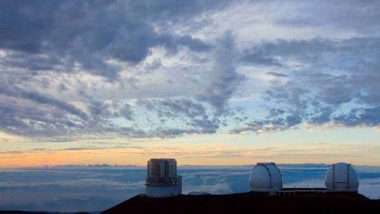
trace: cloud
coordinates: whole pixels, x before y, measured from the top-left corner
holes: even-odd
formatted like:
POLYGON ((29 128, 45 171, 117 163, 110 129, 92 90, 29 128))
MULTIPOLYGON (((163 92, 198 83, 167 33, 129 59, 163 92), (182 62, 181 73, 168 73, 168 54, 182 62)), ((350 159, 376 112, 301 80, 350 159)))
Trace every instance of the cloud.
POLYGON ((288 77, 288 75, 275 72, 267 72, 266 74, 275 76, 276 77, 288 77))
POLYGON ((220 46, 218 48, 215 53, 215 60, 213 70, 209 78, 209 82, 207 86, 200 96, 202 100, 209 102, 216 110, 216 115, 221 115, 224 111, 226 107, 228 101, 232 96, 235 91, 237 86, 244 78, 241 74, 237 73, 236 68, 236 54, 234 40, 232 32, 226 32, 223 38, 219 42, 220 46))
POLYGON ((151 1, 138 2, 110 1, 106 2, 94 1, 70 1, 44 2, 8 1, 2 2, 0 6, 7 9, 1 16, 1 29, 6 29, 0 40, 0 48, 11 52, 2 61, 5 65, 17 68, 25 68, 39 72, 45 70, 55 70, 61 72, 72 72, 78 63, 83 70, 109 78, 116 78, 119 72, 118 68, 109 64, 108 60, 113 59, 134 64, 141 62, 149 55, 150 47, 162 46, 171 51, 175 51, 181 46, 186 47, 196 52, 210 50, 210 45, 206 44, 201 40, 188 35, 177 35, 172 32, 158 32, 154 27, 155 20, 176 22, 178 14, 183 18, 191 18, 206 9, 201 1, 174 3, 170 1, 160 1, 159 3, 151 1))
MULTIPOLYGON (((207 2, 201 1, 184 2, 156 1, 133 2, 115 1, 104 2, 96 1, 68 1, 52 3, 44 2, 8 1, 2 2, 0 6, 9 9, 0 15, 3 21, 0 26, 6 32, 0 39, 0 67, 2 71, 0 83, 1 104, 0 113, 2 117, 0 128, 6 132, 29 137, 62 137, 68 134, 72 136, 81 135, 125 135, 134 137, 175 136, 190 133, 213 133, 218 129, 217 119, 209 119, 204 106, 190 97, 185 99, 170 98, 157 105, 168 109, 164 111, 156 108, 161 120, 166 116, 170 120, 177 117, 184 117, 185 127, 148 127, 136 127, 136 106, 124 96, 114 99, 106 95, 101 98, 94 93, 102 87, 110 90, 109 95, 120 94, 122 90, 136 90, 137 81, 148 72, 138 70, 153 53, 153 49, 164 49, 160 58, 175 56, 180 52, 206 53, 213 50, 213 44, 203 39, 175 29, 167 23, 178 26, 185 22, 191 23, 200 14, 224 8, 229 4, 222 1, 207 2), (178 105, 173 100, 181 100, 178 105), (125 121, 115 124, 117 120, 125 121)), ((155 72, 159 67, 151 67, 155 72)))
MULTIPOLYGON (((379 38, 352 38, 338 41, 314 39, 310 40, 282 41, 271 43, 265 43, 253 48, 249 52, 257 50, 265 52, 265 56, 278 59, 283 67, 281 74, 286 75, 287 79, 283 81, 274 81, 267 91, 266 99, 269 103, 268 107, 269 111, 265 119, 252 121, 234 131, 238 133, 251 130, 258 131, 285 130, 306 123, 317 125, 330 124, 335 124, 347 126, 357 126, 362 125, 371 127, 380 125, 378 119, 380 115, 378 111, 380 100, 377 94, 379 87, 374 82, 380 79, 378 71, 380 65, 376 59, 380 53, 375 47, 380 47, 379 38)), ((261 64, 256 61, 250 61, 254 64, 261 64)))
MULTIPOLYGON (((90 211, 99 211, 113 206, 136 195, 144 192, 144 185, 146 168, 110 167, 72 167, 58 167, 2 170, 0 189, 0 209, 5 210, 10 209, 36 211, 56 211, 67 212, 90 211)), ((239 167, 180 167, 179 172, 183 177, 183 189, 184 193, 199 191, 217 194, 225 194, 249 191, 248 177, 252 167, 246 166, 239 167)), ((298 164, 300 165, 279 165, 283 175, 284 187, 324 187, 324 176, 329 166, 324 164, 318 165, 298 164)), ((359 192, 373 199, 378 199, 380 195, 380 172, 378 167, 356 166, 360 180, 359 192)))
POLYGON ((292 16, 276 20, 277 25, 286 25, 296 27, 308 27, 312 26, 333 28, 341 30, 347 30, 362 34, 365 32, 374 33, 378 32, 379 28, 377 20, 380 18, 380 13, 375 8, 379 8, 379 3, 371 0, 358 2, 353 0, 346 1, 342 0, 338 0, 336 5, 332 5, 320 4, 314 1, 310 2, 303 2, 296 7, 292 16), (320 17, 321 13, 323 13, 324 17, 320 17), (362 24, 367 23, 369 24, 362 24))
POLYGON ((207 1, 199 0, 179 2, 170 0, 158 1, 76 1, 66 0, 58 2, 1 1, 0 7, 8 9, 0 14, 0 29, 5 29, 0 39, 0 130, 6 133, 35 138, 65 139, 72 138, 123 136, 134 137, 173 137, 189 134, 212 134, 223 130, 234 133, 249 132, 281 131, 310 125, 363 126, 379 126, 380 89, 379 84, 379 45, 378 4, 371 2, 343 1, 336 5, 312 2, 286 2, 283 11, 267 5, 277 2, 249 1, 207 1))
POLYGON ((378 107, 370 108, 360 108, 351 110, 349 113, 335 117, 334 119, 337 123, 342 124, 348 126, 361 126, 359 125, 372 127, 377 126, 380 124, 380 106, 376 106, 378 107))
POLYGON ((172 137, 185 134, 202 133, 215 133, 219 127, 219 121, 216 119, 210 118, 207 107, 208 106, 203 103, 193 99, 183 98, 178 98, 174 99, 167 99, 145 100, 140 100, 138 104, 146 108, 151 114, 155 114, 159 119, 159 123, 157 126, 156 130, 153 130, 155 136, 168 137, 172 137), (162 128, 163 125, 169 128, 162 128), (181 125, 178 125, 178 121, 180 121, 181 125))
POLYGON ((105 209, 114 205, 125 199, 143 192, 145 170, 138 170, 136 176, 128 176, 119 169, 109 169, 98 167, 94 168, 80 167, 82 168, 69 167, 67 168, 40 169, 10 170, 1 173, 7 178, 12 178, 11 182, 2 183, 0 187, 1 194, 0 199, 0 205, 1 209, 31 210, 38 211, 44 210, 48 211, 75 212, 80 210, 89 211, 97 211, 105 209), (129 182, 124 182, 127 176, 129 182))

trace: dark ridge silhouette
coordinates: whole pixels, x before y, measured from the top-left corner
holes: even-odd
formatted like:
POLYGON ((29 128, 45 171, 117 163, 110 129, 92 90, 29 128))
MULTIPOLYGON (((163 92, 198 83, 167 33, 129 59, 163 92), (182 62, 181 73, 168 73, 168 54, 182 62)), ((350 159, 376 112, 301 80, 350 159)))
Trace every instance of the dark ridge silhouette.
POLYGON ((19 211, 10 211, 4 210, 6 211, 0 211, 0 214, 48 214, 48 212, 35 212, 19 211))
MULTIPOLYGON (((314 189, 314 191, 309 189, 284 189, 286 193, 282 192, 281 195, 269 195, 265 193, 252 192, 222 195, 183 195, 171 197, 159 198, 155 198, 143 195, 138 195, 115 206, 102 212, 102 214, 118 214, 129 213, 134 214, 155 213, 159 214, 163 213, 168 214, 181 214, 204 213, 211 214, 215 213, 222 214, 246 213, 253 214, 268 214, 272 213, 291 214, 303 213, 312 214, 319 214, 323 213, 332 214, 348 214, 352 213, 359 214, 365 213, 376 214, 380 214, 380 200, 371 200, 360 194, 352 192, 329 192, 317 191, 322 189, 314 189)), ((58 212, 37 212, 15 211, 0 211, 0 214, 50 214, 55 213, 63 214, 58 212)), ((87 212, 79 212, 76 214, 83 214, 87 212)))
POLYGON ((41 212, 43 211, 39 212, 37 211, 33 212, 23 211, 18 211, 4 210, 5 211, 0 211, 0 214, 52 214, 48 212, 41 212))
MULTIPOLYGON (((51 212, 35 211, 31 212, 27 211, 16 211, 6 210, 2 210, 4 211, 0 211, 0 214, 70 214, 67 212, 68 213, 64 212, 51 212)), ((83 212, 79 212, 75 213, 69 213, 72 214, 89 214, 91 213, 83 212)))
POLYGON ((252 214, 257 213, 261 214, 276 213, 286 214, 303 213, 314 214, 328 213, 335 214, 342 213, 346 214, 353 213, 371 213, 376 214, 380 213, 380 200, 371 200, 362 195, 357 193, 339 192, 316 192, 304 190, 295 194, 290 193, 284 196, 270 196, 266 193, 258 193, 252 192, 223 195, 184 195, 162 198, 154 198, 143 195, 138 195, 115 206, 103 212, 102 214, 131 213, 162 213, 169 214, 174 213, 178 214, 205 213, 209 214, 218 213, 224 213, 228 214, 237 213, 247 213, 252 214))

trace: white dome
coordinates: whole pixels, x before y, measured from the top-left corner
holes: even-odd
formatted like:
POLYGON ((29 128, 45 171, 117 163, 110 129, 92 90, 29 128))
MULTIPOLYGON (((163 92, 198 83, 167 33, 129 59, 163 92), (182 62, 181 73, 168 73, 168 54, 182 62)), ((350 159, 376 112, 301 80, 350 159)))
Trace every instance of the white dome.
POLYGON ((257 163, 257 164, 252 170, 250 177, 250 183, 251 191, 265 192, 270 191, 277 191, 281 190, 282 186, 282 176, 280 171, 277 166, 273 163, 257 163))
POLYGON ((359 181, 356 171, 354 169, 351 164, 343 163, 336 163, 331 166, 331 167, 327 172, 325 178, 325 182, 326 188, 330 189, 348 191, 358 191, 359 181))

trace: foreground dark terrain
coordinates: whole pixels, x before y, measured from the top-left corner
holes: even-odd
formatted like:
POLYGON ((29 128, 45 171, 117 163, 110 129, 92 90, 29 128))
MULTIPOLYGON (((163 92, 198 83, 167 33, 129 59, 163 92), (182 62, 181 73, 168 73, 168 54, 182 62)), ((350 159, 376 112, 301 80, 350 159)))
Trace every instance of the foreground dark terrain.
MULTIPOLYGON (((168 214, 173 213, 179 214, 184 213, 205 213, 209 214, 214 213, 251 213, 249 214, 257 213, 261 214, 272 213, 292 214, 297 213, 313 213, 317 214, 324 213, 329 213, 333 214, 342 213, 346 214, 355 213, 371 213, 376 214, 380 213, 380 200, 371 200, 360 194, 354 193, 315 193, 311 192, 299 193, 295 195, 288 194, 287 196, 270 196, 263 194, 251 192, 243 193, 223 195, 182 195, 174 197, 160 198, 154 198, 141 195, 136 196, 102 212, 102 214, 133 213, 164 213, 168 214)), ((35 213, 43 213, 40 212, 0 211, 0 213, 26 214, 35 213)))
POLYGON ((304 195, 290 196, 267 196, 249 192, 251 193, 244 193, 224 195, 183 195, 175 197, 165 198, 152 198, 141 195, 132 198, 103 212, 104 214, 121 213, 209 213, 258 213, 262 214, 269 213, 332 213, 380 213, 380 200, 370 200, 360 194, 352 193, 309 193, 304 195))

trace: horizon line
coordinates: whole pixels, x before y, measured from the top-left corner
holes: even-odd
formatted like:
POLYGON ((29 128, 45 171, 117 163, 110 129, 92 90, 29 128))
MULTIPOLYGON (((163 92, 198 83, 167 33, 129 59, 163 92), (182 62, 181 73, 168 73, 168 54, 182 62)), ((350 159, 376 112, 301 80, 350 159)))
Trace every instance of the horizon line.
MULTIPOLYGON (((78 167, 78 168, 82 167, 83 168, 87 167, 89 168, 94 167, 92 168, 99 167, 118 167, 123 168, 121 167, 129 168, 127 167, 134 168, 146 168, 146 165, 123 164, 66 164, 64 165, 51 165, 29 166, 0 166, 0 170, 5 169, 26 169, 47 168, 51 168, 78 167)), ((229 165, 209 164, 205 165, 199 164, 182 164, 177 166, 180 167, 251 167, 256 165, 256 163, 254 164, 233 164, 229 165)), ((334 163, 274 163, 279 166, 284 165, 318 165, 322 166, 324 165, 329 166, 327 165, 331 165, 334 163)), ((352 164, 352 165, 362 167, 380 167, 380 165, 357 164, 352 164)))

